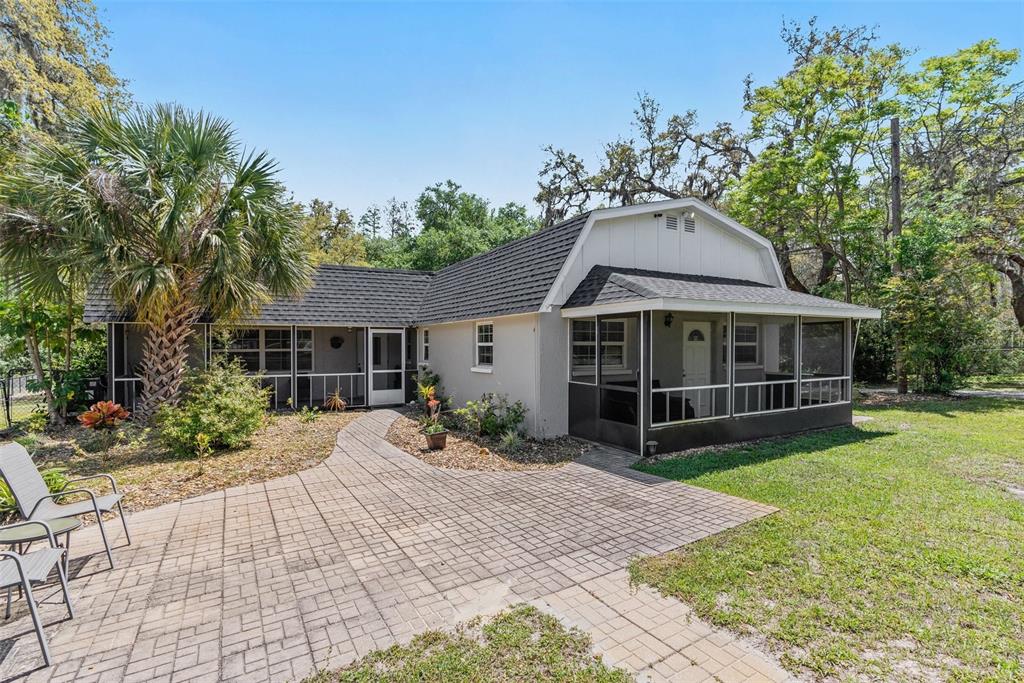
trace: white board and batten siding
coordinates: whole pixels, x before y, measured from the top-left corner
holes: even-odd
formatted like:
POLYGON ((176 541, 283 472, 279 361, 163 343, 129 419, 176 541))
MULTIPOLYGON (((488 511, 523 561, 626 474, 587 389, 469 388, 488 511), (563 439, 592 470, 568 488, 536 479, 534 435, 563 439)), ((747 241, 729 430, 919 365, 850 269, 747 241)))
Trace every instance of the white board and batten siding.
POLYGON ((564 302, 593 266, 601 265, 675 273, 732 278, 779 286, 773 252, 699 212, 684 210, 659 212, 596 219, 589 233, 580 237, 584 240, 575 258, 568 266, 565 277, 553 301, 557 306, 564 302))

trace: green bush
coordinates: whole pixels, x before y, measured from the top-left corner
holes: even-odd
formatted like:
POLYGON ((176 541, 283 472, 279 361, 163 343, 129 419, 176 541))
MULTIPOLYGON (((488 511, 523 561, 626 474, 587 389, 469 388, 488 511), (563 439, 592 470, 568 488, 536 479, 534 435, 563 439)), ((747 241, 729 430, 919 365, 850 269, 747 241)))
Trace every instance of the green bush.
POLYGON ((158 411, 156 419, 161 441, 178 454, 184 456, 196 455, 199 434, 205 435, 202 440, 213 451, 240 447, 249 443, 253 434, 265 424, 270 389, 259 386, 253 377, 246 375, 238 362, 217 359, 206 369, 194 372, 185 380, 185 398, 176 406, 165 406, 158 411))
POLYGON ((478 401, 467 401, 466 406, 455 411, 458 416, 466 422, 467 426, 479 435, 496 437, 509 431, 518 431, 525 419, 526 409, 521 401, 511 402, 508 396, 489 393, 481 396, 478 401))

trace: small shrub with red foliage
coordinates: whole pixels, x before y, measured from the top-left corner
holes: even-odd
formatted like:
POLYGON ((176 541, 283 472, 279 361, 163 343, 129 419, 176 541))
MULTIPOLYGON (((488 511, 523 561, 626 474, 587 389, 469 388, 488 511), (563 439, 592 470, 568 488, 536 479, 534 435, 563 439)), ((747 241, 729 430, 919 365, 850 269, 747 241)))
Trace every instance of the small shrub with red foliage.
POLYGON ((78 420, 84 427, 92 429, 106 429, 115 427, 129 417, 130 413, 119 404, 112 401, 99 401, 91 406, 89 410, 79 415, 78 420))

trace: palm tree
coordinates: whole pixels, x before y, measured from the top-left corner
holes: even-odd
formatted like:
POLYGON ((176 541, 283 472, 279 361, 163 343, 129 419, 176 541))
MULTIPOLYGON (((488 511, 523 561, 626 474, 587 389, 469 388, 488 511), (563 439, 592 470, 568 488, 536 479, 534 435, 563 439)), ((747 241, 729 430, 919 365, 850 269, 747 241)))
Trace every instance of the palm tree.
POLYGON ((17 172, 0 186, 4 213, 0 228, 0 261, 23 287, 46 292, 55 286, 54 267, 72 263, 77 271, 90 274, 92 285, 106 287, 119 307, 145 326, 141 373, 142 393, 136 416, 147 420, 159 405, 177 401, 194 324, 205 314, 215 320, 228 320, 254 312, 272 297, 295 294, 307 285, 309 273, 298 228, 298 215, 277 177, 276 163, 265 154, 242 151, 230 125, 223 119, 169 104, 122 113, 100 108, 74 121, 64 143, 45 141, 32 144, 17 172))

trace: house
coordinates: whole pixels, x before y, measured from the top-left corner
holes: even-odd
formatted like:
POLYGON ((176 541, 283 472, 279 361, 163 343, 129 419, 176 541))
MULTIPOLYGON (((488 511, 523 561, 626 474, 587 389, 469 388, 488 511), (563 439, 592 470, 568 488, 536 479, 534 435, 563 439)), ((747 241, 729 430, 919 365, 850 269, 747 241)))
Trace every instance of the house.
MULTIPOLYGON (((302 297, 274 301, 223 336, 202 322, 194 335, 193 363, 202 364, 213 352, 233 355, 271 387, 273 406, 318 404, 337 389, 354 407, 398 404, 412 399, 417 365, 425 364, 440 375, 446 392, 459 404, 488 392, 504 393, 528 406, 527 430, 538 438, 570 434, 639 452, 651 441, 658 452, 851 423, 852 341, 856 321, 880 317, 880 311, 788 290, 770 242, 696 199, 680 199, 590 212, 433 273, 323 265, 302 297)), ((133 371, 140 357, 141 334, 99 290, 87 298, 86 321, 108 323, 111 397, 131 406, 139 381, 133 371)))

